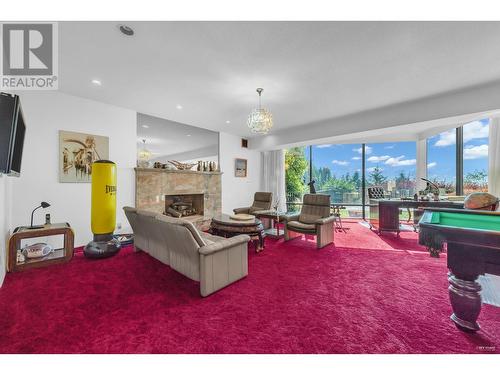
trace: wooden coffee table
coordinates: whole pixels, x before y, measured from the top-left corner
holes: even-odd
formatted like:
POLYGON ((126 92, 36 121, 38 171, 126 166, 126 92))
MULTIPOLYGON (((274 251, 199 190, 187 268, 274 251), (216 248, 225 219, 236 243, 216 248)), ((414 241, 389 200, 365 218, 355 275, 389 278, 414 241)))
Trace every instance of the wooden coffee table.
POLYGON ((221 214, 213 217, 210 226, 210 232, 215 235, 226 237, 232 237, 241 234, 249 235, 254 243, 256 252, 259 252, 263 250, 265 245, 264 242, 265 235, 263 224, 257 217, 249 220, 234 220, 227 214, 221 214))

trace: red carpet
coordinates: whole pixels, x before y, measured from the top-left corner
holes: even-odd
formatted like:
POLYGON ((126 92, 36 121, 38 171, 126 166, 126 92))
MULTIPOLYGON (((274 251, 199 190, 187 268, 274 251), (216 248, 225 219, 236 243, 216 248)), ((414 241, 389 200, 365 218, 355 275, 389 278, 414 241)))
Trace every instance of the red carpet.
POLYGON ((430 258, 417 244, 416 235, 411 233, 402 234, 401 240, 390 234, 379 237, 357 223, 351 222, 347 233, 336 233, 336 245, 316 251, 313 241, 295 240, 289 243, 267 241, 266 250, 258 254, 250 252, 248 277, 207 298, 199 297, 198 284, 187 279, 144 253, 134 253, 129 247, 113 258, 94 261, 85 259, 80 252, 70 263, 8 275, 0 292, 0 352, 5 353, 481 353, 500 352, 500 309, 484 304, 479 320, 483 330, 473 335, 458 331, 449 319, 451 311, 447 295, 446 260, 430 258))

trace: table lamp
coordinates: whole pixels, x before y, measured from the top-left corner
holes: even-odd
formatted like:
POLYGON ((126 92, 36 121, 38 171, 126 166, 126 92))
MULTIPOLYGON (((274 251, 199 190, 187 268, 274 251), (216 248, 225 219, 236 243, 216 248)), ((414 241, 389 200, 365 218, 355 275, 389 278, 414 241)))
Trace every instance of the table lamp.
POLYGON ((46 202, 41 202, 40 205, 33 210, 31 216, 31 224, 29 228, 30 229, 37 229, 45 227, 42 225, 34 226, 33 223, 33 216, 35 211, 40 208, 45 208, 50 207, 50 204, 46 202))

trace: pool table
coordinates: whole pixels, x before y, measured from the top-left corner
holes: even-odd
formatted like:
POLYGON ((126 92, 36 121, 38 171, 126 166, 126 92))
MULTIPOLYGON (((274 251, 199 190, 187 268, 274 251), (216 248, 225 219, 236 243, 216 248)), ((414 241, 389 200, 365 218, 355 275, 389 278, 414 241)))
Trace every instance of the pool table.
POLYGON ((438 252, 442 249, 443 243, 447 242, 447 258, 449 289, 449 296, 453 312, 451 319, 457 327, 465 331, 478 331, 480 327, 477 321, 481 308, 481 286, 477 281, 478 276, 485 273, 500 275, 500 212, 466 210, 460 209, 446 209, 426 208, 420 222, 419 244, 429 247, 431 251, 438 252))

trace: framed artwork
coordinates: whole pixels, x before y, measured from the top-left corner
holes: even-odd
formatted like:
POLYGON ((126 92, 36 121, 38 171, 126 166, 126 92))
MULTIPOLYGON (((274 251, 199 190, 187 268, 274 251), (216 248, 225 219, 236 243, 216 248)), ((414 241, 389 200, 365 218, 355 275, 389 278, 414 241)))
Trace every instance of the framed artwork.
POLYGON ((241 159, 237 158, 236 160, 235 158, 235 177, 247 177, 247 159, 241 159))
POLYGON ((59 182, 78 183, 91 183, 92 168, 91 167, 92 163, 98 160, 109 160, 109 138, 104 136, 100 136, 88 134, 65 131, 59 131, 59 182))

